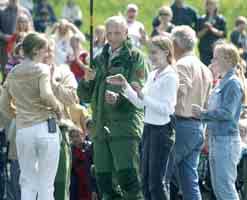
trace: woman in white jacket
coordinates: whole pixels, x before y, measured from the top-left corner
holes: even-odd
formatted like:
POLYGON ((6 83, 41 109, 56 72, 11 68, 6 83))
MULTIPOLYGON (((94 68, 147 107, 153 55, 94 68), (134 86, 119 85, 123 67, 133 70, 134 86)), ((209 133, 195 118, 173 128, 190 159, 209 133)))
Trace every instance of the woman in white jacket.
POLYGON ((173 47, 172 42, 168 37, 159 36, 152 38, 150 48, 150 59, 155 69, 149 74, 148 79, 142 90, 138 83, 133 83, 130 85, 122 75, 118 75, 112 76, 107 79, 108 83, 122 86, 123 94, 127 99, 137 107, 145 109, 144 122, 144 128, 142 140, 141 161, 141 171, 143 186, 143 190, 145 199, 160 200, 165 200, 169 198, 168 192, 164 190, 163 184, 162 182, 166 174, 166 170, 171 150, 174 143, 174 135, 171 118, 175 110, 178 82, 178 74, 173 66, 173 47))

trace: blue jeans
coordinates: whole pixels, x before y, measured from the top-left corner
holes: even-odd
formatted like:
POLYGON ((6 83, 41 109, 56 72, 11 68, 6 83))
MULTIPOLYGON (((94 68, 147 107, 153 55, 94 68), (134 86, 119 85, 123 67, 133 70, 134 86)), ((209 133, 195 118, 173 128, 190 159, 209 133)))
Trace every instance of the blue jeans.
POLYGON ((173 154, 173 165, 168 167, 169 179, 175 173, 174 170, 176 169, 178 173, 178 181, 182 191, 184 200, 201 200, 201 195, 199 187, 199 179, 197 169, 198 168, 200 152, 203 144, 203 126, 200 120, 186 119, 182 119, 177 116, 176 127, 176 139, 175 146, 173 154))
POLYGON ((143 187, 143 191, 145 200, 169 200, 169 194, 163 184, 163 179, 166 175, 168 160, 169 162, 169 156, 174 143, 172 137, 174 136, 170 122, 169 124, 163 126, 159 126, 147 124, 145 124, 143 134, 141 147, 141 172, 143 187))
POLYGON ((209 159, 211 178, 212 186, 217 199, 218 200, 239 200, 238 194, 236 190, 235 183, 237 176, 237 166, 240 160, 241 155, 240 136, 209 136, 209 159))

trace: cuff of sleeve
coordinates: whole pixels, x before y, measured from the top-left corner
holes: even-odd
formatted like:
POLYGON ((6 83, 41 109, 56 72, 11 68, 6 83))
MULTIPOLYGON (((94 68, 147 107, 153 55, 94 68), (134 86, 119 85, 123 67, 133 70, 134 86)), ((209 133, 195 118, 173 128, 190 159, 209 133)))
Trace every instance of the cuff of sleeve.
POLYGON ((126 88, 123 89, 123 94, 122 92, 123 96, 125 96, 127 98, 133 97, 137 97, 137 94, 130 85, 128 82, 126 88))
POLYGON ((152 104, 152 98, 150 96, 144 95, 143 100, 144 107, 145 106, 152 104))
POLYGON ((207 111, 202 111, 200 117, 201 121, 202 120, 206 119, 207 113, 207 111))

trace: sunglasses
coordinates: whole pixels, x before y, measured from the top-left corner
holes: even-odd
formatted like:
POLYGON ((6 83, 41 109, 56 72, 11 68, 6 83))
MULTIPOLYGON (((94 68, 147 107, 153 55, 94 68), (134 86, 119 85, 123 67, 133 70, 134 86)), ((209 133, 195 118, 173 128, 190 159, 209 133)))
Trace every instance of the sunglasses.
POLYGON ((160 16, 169 16, 169 13, 159 13, 160 16))

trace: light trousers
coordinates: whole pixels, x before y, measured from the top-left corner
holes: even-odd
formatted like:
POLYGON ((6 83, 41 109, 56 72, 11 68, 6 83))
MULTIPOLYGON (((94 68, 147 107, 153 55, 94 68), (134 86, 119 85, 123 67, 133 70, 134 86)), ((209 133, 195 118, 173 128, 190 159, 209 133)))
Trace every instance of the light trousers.
POLYGON ((38 193, 38 200, 54 200, 54 182, 58 166, 60 145, 59 142, 59 131, 58 127, 56 133, 48 133, 48 126, 47 121, 26 128, 18 129, 16 139, 18 159, 19 161, 21 173, 20 175, 21 195, 21 200, 35 200, 38 193))

